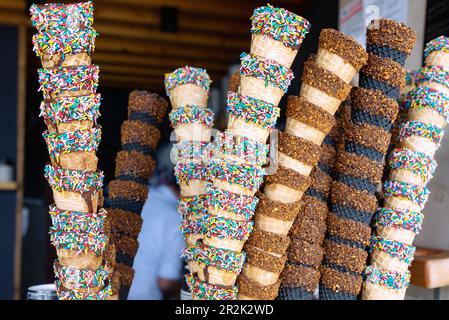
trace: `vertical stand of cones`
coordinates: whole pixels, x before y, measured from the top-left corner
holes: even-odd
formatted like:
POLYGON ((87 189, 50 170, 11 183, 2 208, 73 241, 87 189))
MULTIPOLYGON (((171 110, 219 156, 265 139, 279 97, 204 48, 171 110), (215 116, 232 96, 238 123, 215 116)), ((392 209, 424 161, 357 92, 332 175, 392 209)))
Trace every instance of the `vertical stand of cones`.
POLYGON ((156 165, 154 158, 154 153, 160 138, 160 132, 158 128, 163 119, 168 107, 167 101, 155 93, 141 90, 136 90, 130 93, 128 103, 128 118, 121 126, 122 151, 118 152, 115 161, 115 178, 108 184, 108 196, 106 203, 108 210, 108 221, 111 227, 111 241, 107 251, 107 258, 113 272, 112 300, 126 300, 134 277, 133 262, 138 249, 138 237, 143 221, 141 215, 142 210, 148 196, 148 180, 152 175, 156 165))
POLYGON ((289 69, 296 55, 298 49, 309 27, 307 21, 296 15, 283 9, 268 6, 255 9, 252 19, 252 30, 253 35, 251 53, 241 53, 241 60, 239 86, 237 92, 228 92, 228 109, 230 114, 227 132, 218 135, 211 146, 210 175, 211 182, 207 187, 207 213, 203 214, 202 225, 204 235, 197 250, 191 250, 185 255, 189 263, 194 262, 200 267, 196 272, 192 272, 187 278, 194 299, 215 300, 237 300, 237 291, 236 280, 242 269, 245 257, 260 254, 248 247, 244 253, 243 247, 253 229, 254 223, 252 219, 258 199, 255 195, 262 182, 266 171, 261 167, 266 163, 268 149, 266 143, 279 115, 278 104, 293 79, 293 73, 289 69))
MULTIPOLYGON (((321 33, 318 54, 306 62, 303 75, 301 93, 299 97, 290 96, 288 100, 286 130, 279 135, 278 161, 279 167, 276 173, 267 177, 261 199, 255 214, 255 234, 246 245, 252 254, 247 256, 247 261, 239 280, 239 299, 276 299, 281 282, 280 276, 287 258, 301 261, 306 265, 313 265, 315 269, 315 285, 318 285, 317 269, 321 259, 321 241, 317 233, 311 242, 303 241, 305 234, 296 234, 287 256, 287 251, 290 240, 288 235, 294 221, 300 211, 303 196, 310 185, 310 176, 321 155, 321 144, 334 125, 334 115, 342 101, 346 99, 351 87, 349 83, 357 71, 366 61, 366 52, 356 41, 334 30, 326 29, 321 33)), ((290 293, 301 283, 305 283, 306 275, 298 268, 287 267, 283 280, 283 287, 281 298, 288 299, 299 296, 290 293)), ((311 227, 319 227, 318 219, 313 221, 311 227)))
POLYGON ((110 266, 104 261, 104 251, 108 241, 110 231, 105 220, 107 213, 102 208, 102 197, 103 173, 97 170, 97 160, 96 153, 101 137, 101 128, 97 125, 100 103, 100 95, 96 93, 98 82, 98 66, 90 64, 96 36, 96 31, 92 28, 93 18, 93 6, 91 2, 64 5, 54 4, 30 6, 32 24, 39 31, 33 37, 34 50, 41 60, 43 68, 39 70, 40 90, 45 97, 41 105, 41 114, 49 130, 43 134, 52 162, 45 167, 45 175, 53 191, 55 204, 50 206, 50 213, 52 224, 50 235, 52 243, 56 248, 58 257, 54 265, 58 298, 62 300, 107 300, 111 294, 110 266))
POLYGON ((418 71, 415 80, 416 88, 409 92, 405 107, 407 119, 399 125, 397 147, 391 153, 389 157, 389 175, 384 184, 385 199, 382 207, 378 209, 375 219, 375 232, 370 249, 371 257, 370 264, 365 270, 362 299, 367 300, 400 300, 404 299, 410 278, 409 266, 412 261, 415 250, 412 244, 416 235, 422 228, 423 216, 421 212, 427 200, 429 192, 427 188, 428 181, 432 178, 437 165, 434 156, 443 135, 443 129, 448 119, 449 113, 449 73, 449 56, 447 52, 449 48, 449 39, 445 37, 440 37, 428 43, 425 50, 426 66, 418 71))
POLYGON ((416 37, 414 32, 405 25, 389 20, 380 19, 372 22, 367 31, 367 44, 368 62, 360 71, 360 88, 354 88, 351 92, 351 116, 344 123, 343 146, 339 151, 335 167, 335 179, 332 186, 331 197, 331 210, 327 224, 328 233, 325 240, 323 261, 321 266, 320 299, 327 300, 356 300, 362 285, 362 274, 366 261, 367 255, 365 248, 369 245, 371 232, 370 222, 378 204, 375 195, 377 184, 381 181, 384 165, 383 161, 391 139, 390 131, 398 113, 398 105, 396 100, 405 84, 405 71, 403 66, 413 47, 416 37))
POLYGON ((330 196, 330 191, 332 183, 332 175, 334 164, 336 157, 336 149, 339 144, 339 140, 341 128, 341 119, 322 143, 321 150, 321 156, 317 166, 312 170, 310 187, 305 193, 302 199, 303 204, 288 234, 291 240, 289 248, 287 252, 287 262, 281 276, 281 286, 278 299, 283 300, 312 300, 315 292, 318 286, 320 274, 319 269, 323 254, 323 250, 322 246, 326 231, 326 221, 328 214, 328 204, 330 196))
POLYGON ((173 146, 171 158, 175 166, 175 175, 180 188, 180 198, 178 202, 178 210, 182 217, 181 230, 184 234, 186 245, 183 255, 187 261, 190 273, 187 277, 187 282, 193 291, 192 282, 196 276, 204 281, 208 275, 207 267, 204 262, 206 257, 211 254, 217 254, 202 243, 204 237, 203 218, 207 211, 207 196, 206 186, 209 180, 209 146, 214 115, 207 107, 209 90, 211 81, 207 71, 203 69, 186 66, 166 75, 165 80, 165 87, 173 108, 169 116, 172 127, 176 136, 177 143, 173 146))

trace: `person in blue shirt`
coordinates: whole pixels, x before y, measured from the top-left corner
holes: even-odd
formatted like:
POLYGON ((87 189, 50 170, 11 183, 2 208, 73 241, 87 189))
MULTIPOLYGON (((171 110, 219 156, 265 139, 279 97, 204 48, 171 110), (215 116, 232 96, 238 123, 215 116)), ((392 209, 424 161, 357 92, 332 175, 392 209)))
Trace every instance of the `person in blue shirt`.
POLYGON ((156 174, 157 184, 150 185, 149 196, 142 211, 143 225, 138 238, 139 248, 135 258, 133 267, 135 271, 134 279, 128 296, 128 300, 146 300, 179 299, 183 264, 181 256, 185 244, 183 236, 179 229, 181 218, 177 210, 178 189, 173 176, 173 164, 168 160, 159 156, 158 167, 156 174))

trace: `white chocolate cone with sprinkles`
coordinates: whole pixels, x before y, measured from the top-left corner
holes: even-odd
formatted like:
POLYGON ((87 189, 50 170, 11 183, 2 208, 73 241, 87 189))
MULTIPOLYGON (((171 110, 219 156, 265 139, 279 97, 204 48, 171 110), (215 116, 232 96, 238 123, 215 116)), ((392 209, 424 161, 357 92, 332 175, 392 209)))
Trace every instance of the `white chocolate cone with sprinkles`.
POLYGON ((305 19, 295 14, 284 9, 272 7, 268 5, 254 10, 253 16, 251 17, 252 23, 251 34, 252 32, 251 50, 251 54, 268 59, 274 60, 287 68, 290 68, 304 39, 310 28, 310 23, 305 19), (282 29, 284 25, 288 25, 288 36, 285 36, 284 30, 282 29))
POLYGON ((177 69, 172 73, 165 75, 165 88, 170 99, 173 109, 176 109, 183 106, 197 106, 203 108, 207 107, 209 88, 211 81, 208 75, 204 69, 203 69, 186 66, 177 69))
POLYGON ((96 31, 92 28, 87 28, 75 33, 65 30, 55 34, 52 32, 46 32, 34 34, 32 39, 36 55, 40 57, 42 65, 45 68, 90 65, 91 63, 91 55, 95 48, 95 39, 97 35, 96 31))
POLYGON ((176 135, 177 142, 172 148, 172 160, 175 165, 175 175, 180 188, 180 198, 178 202, 178 210, 182 216, 181 230, 185 236, 186 248, 184 254, 191 276, 196 278, 199 284, 206 281, 207 274, 205 260, 201 260, 207 253, 201 248, 204 237, 203 215, 207 214, 207 204, 206 185, 209 181, 208 164, 209 158, 207 154, 208 150, 207 145, 211 139, 211 129, 213 125, 213 114, 207 107, 209 89, 211 81, 207 72, 203 69, 186 66, 178 69, 165 76, 165 87, 173 108, 169 116, 170 121, 176 135))
POLYGON ((44 120, 47 126, 49 133, 53 134, 56 133, 72 132, 80 130, 87 130, 92 128, 97 125, 97 120, 100 115, 99 110, 101 102, 101 94, 91 94, 91 95, 75 97, 65 97, 53 100, 45 100, 41 103, 40 110, 40 115, 44 120))
POLYGON ((427 45, 424 53, 426 57, 425 60, 425 66, 438 66, 446 68, 449 68, 449 42, 448 37, 442 36, 433 40, 429 43, 427 45))
POLYGON ((95 93, 98 86, 99 71, 99 67, 95 65, 89 65, 83 66, 59 67, 47 68, 39 69, 39 85, 40 83, 39 91, 42 91, 45 99, 55 99, 63 97, 72 97, 88 95, 95 93))
POLYGON ((366 279, 363 286, 362 293, 362 300, 404 300, 406 289, 410 282, 410 271, 405 271, 401 272, 385 270, 373 266, 369 266, 365 271, 365 275, 366 279))
POLYGON ((44 100, 41 104, 40 115, 44 120, 48 130, 42 134, 47 145, 51 163, 45 167, 45 176, 53 192, 55 204, 50 206, 52 225, 49 232, 51 241, 56 250, 58 257, 54 264, 54 269, 57 295, 59 300, 108 300, 112 293, 112 284, 110 276, 111 266, 104 259, 104 251, 109 241, 110 227, 106 221, 107 211, 97 208, 102 206, 103 173, 97 170, 98 159, 96 154, 101 138, 101 129, 97 123, 101 98, 96 92, 98 85, 99 67, 91 64, 91 57, 94 51, 97 33, 93 26, 93 1, 88 1, 84 3, 31 5, 30 9, 32 26, 39 31, 32 36, 33 50, 40 59, 43 68, 38 70, 39 82, 39 91, 44 95, 44 100))
POLYGON ((289 69, 281 65, 276 61, 260 57, 250 54, 242 53, 240 57, 241 61, 240 70, 241 79, 240 86, 240 94, 261 100, 277 106, 285 93, 294 77, 293 72, 289 69))

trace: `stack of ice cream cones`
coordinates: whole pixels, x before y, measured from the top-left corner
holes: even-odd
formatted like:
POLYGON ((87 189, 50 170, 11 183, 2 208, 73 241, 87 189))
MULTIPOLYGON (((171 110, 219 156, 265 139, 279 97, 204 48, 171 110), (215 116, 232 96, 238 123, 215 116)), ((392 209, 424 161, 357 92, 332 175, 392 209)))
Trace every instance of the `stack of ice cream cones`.
POLYGON ((165 77, 165 87, 173 108, 169 116, 172 127, 176 136, 177 143, 173 146, 171 158, 175 166, 175 175, 180 188, 180 198, 178 202, 178 210, 182 217, 181 230, 184 234, 186 245, 183 256, 187 261, 189 270, 188 279, 194 275, 201 275, 204 281, 206 267, 204 263, 206 258, 211 255, 215 256, 219 254, 201 243, 204 237, 203 218, 207 211, 207 193, 206 186, 209 180, 209 157, 207 153, 211 150, 208 147, 211 137, 214 115, 207 107, 209 90, 211 81, 205 69, 186 66, 178 69, 165 77))
POLYGON ((335 168, 335 179, 332 186, 331 197, 331 210, 327 222, 327 234, 324 244, 324 258, 321 266, 320 299, 327 300, 356 300, 362 285, 362 274, 367 256, 366 248, 369 244, 371 232, 370 223, 377 206, 377 200, 375 194, 377 185, 382 179, 384 159, 391 140, 390 132, 399 110, 397 100, 405 83, 405 60, 412 50, 416 37, 414 31, 402 24, 389 20, 382 19, 373 21, 367 29, 367 51, 369 55, 367 64, 360 70, 360 88, 354 88, 351 93, 351 116, 344 122, 343 147, 338 153, 335 168))
MULTIPOLYGON (((288 98, 286 131, 279 135, 278 161, 279 167, 276 173, 267 177, 263 193, 259 194, 260 201, 255 214, 255 230, 246 247, 248 254, 247 261, 239 281, 239 299, 273 299, 277 297, 281 281, 280 276, 287 258, 287 251, 290 240, 288 234, 292 225, 300 210, 304 193, 310 187, 310 174, 318 162, 321 154, 321 144, 334 125, 334 115, 342 101, 346 99, 351 87, 349 83, 359 68, 365 63, 366 54, 363 48, 352 39, 334 30, 328 29, 321 33, 318 54, 306 62, 302 80, 301 96, 297 97, 292 96, 288 98)), ((290 256, 296 262, 302 259, 309 265, 313 264, 317 268, 321 260, 321 244, 319 239, 310 243, 299 238, 297 234, 296 242, 291 245, 290 256)), ((303 281, 299 264, 289 266, 285 274, 284 283, 283 298, 293 297, 288 292, 303 281)), ((313 223, 319 223, 318 218, 313 223)))
MULTIPOLYGON (((251 54, 241 53, 240 84, 237 92, 228 92, 228 101, 229 120, 227 129, 223 134, 219 133, 211 146, 212 154, 210 162, 210 182, 207 187, 207 213, 203 215, 202 226, 204 233, 201 250, 188 256, 188 260, 193 261, 201 267, 196 272, 192 272, 187 278, 194 299, 237 300, 237 277, 242 269, 246 254, 242 249, 253 228, 254 223, 252 219, 258 200, 255 195, 263 181, 265 173, 263 166, 267 161, 268 146, 266 145, 267 139, 274 127, 279 115, 278 104, 293 79, 293 72, 289 69, 308 30, 308 22, 302 18, 283 9, 268 6, 255 9, 252 19, 252 35, 251 54)), ((255 253, 250 247, 246 249, 250 255, 255 253)))
POLYGON ((129 94, 128 109, 128 119, 122 125, 121 130, 122 150, 118 152, 115 161, 115 179, 108 184, 108 197, 106 201, 108 212, 108 218, 111 228, 111 244, 108 248, 109 257, 112 261, 108 261, 113 269, 113 294, 112 299, 126 300, 134 277, 133 264, 138 248, 138 243, 137 239, 141 229, 142 223, 141 212, 148 195, 148 181, 154 171, 156 164, 153 154, 160 138, 160 132, 158 128, 163 119, 168 107, 167 101, 158 95, 147 91, 135 90, 129 94))
POLYGON ((317 166, 312 170, 310 187, 305 193, 302 199, 303 204, 289 233, 291 241, 287 254, 287 262, 281 277, 282 281, 279 296, 279 300, 309 300, 313 299, 314 293, 318 287, 319 279, 320 275, 319 270, 323 254, 322 246, 326 231, 326 219, 328 215, 328 204, 330 196, 330 191, 332 183, 332 174, 341 127, 336 125, 325 139, 321 148, 321 156, 317 166))
POLYGON ((44 119, 48 129, 43 135, 49 151, 51 163, 45 167, 45 176, 52 189, 55 203, 49 207, 52 224, 50 231, 51 240, 57 251, 58 258, 54 264, 58 299, 63 300, 107 300, 111 294, 110 269, 104 258, 104 251, 108 242, 109 232, 106 222, 106 211, 98 208, 102 205, 103 172, 97 170, 97 160, 96 153, 101 137, 101 129, 97 123, 101 97, 97 92, 99 67, 90 64, 95 42, 96 32, 92 27, 93 21, 93 7, 92 2, 65 5, 57 4, 35 5, 30 8, 32 24, 39 32, 33 36, 34 50, 41 60, 43 68, 39 70, 40 90, 45 97, 41 105, 41 115, 44 119))
POLYGON ((415 80, 417 87, 409 93, 405 106, 407 113, 407 120, 399 126, 397 148, 393 150, 389 158, 389 175, 384 184, 384 191, 385 199, 383 207, 379 208, 375 218, 376 231, 372 239, 370 251, 371 257, 370 265, 365 269, 365 278, 362 299, 367 300, 403 300, 409 283, 410 275, 408 268, 413 259, 415 249, 412 244, 416 235, 422 229, 423 214, 421 213, 428 198, 429 192, 427 185, 433 175, 436 168, 434 157, 444 133, 443 129, 449 118, 449 38, 441 37, 432 41, 427 45, 425 53, 426 61, 426 67, 419 70, 415 80))

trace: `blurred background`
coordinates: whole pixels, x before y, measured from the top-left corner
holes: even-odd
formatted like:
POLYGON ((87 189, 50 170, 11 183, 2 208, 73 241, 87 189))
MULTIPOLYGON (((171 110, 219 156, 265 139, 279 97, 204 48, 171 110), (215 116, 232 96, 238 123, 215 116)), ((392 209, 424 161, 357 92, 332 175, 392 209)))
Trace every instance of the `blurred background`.
MULTIPOLYGON (((206 68, 213 81, 209 103, 217 116, 216 127, 222 129, 226 122, 225 102, 230 76, 238 68, 240 52, 250 50, 250 18, 254 7, 265 5, 267 1, 245 0, 95 0, 95 27, 100 35, 97 39, 93 63, 100 65, 100 85, 98 90, 103 96, 100 123, 103 129, 103 136, 99 151, 99 167, 106 173, 105 186, 113 176, 115 154, 120 148, 120 126, 127 116, 128 94, 135 89, 145 89, 165 95, 163 84, 164 74, 184 65, 206 68)), ((28 12, 29 6, 33 3, 78 1, 46 1, 0 0, 0 97, 2 114, 0 122, 0 299, 23 298, 28 286, 53 282, 52 265, 55 255, 48 236, 49 219, 47 209, 51 199, 51 192, 43 175, 43 168, 48 160, 48 153, 41 134, 45 129, 44 121, 39 116, 39 106, 42 96, 38 91, 37 70, 41 63, 32 50, 31 37, 33 33, 28 12)), ((407 66, 409 70, 421 67, 424 43, 442 34, 449 35, 449 1, 429 0, 272 0, 271 5, 283 7, 304 17, 311 22, 312 28, 304 43, 292 68, 296 77, 287 94, 299 93, 302 66, 307 57, 316 51, 320 30, 324 28, 337 28, 363 42, 367 23, 374 18, 381 17, 399 20, 413 27, 418 35, 417 44, 407 66)), ((449 146, 446 139, 437 156, 439 167, 430 185, 431 198, 425 211, 426 217, 423 233, 417 239, 417 246, 439 250, 422 250, 422 259, 415 263, 413 286, 408 292, 409 299, 449 299, 449 254, 444 250, 449 250, 449 146), (431 275, 439 281, 429 282, 418 263, 430 259, 441 261, 440 269, 431 275)), ((166 118, 162 127, 161 149, 169 144, 170 129, 166 118)))

